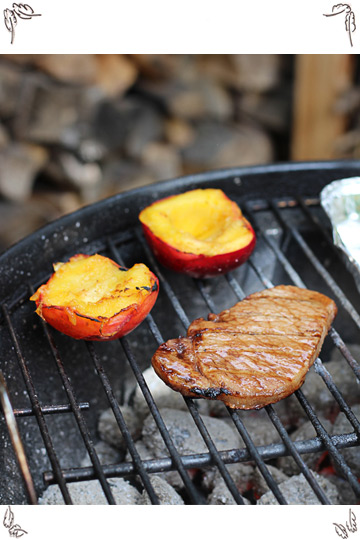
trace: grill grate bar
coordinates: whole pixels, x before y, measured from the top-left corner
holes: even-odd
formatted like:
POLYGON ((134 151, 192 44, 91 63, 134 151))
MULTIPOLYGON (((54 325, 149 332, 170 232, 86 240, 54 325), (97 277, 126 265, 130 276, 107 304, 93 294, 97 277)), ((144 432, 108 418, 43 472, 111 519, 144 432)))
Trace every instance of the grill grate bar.
POLYGON ((53 445, 41 408, 28 366, 20 347, 19 341, 9 315, 6 305, 2 305, 2 312, 14 344, 19 364, 25 383, 35 416, 37 420, 47 453, 54 472, 55 477, 65 501, 67 504, 71 504, 72 501, 63 476, 58 458, 53 445))
MULTIPOLYGON (((227 470, 213 441, 208 432, 204 423, 201 418, 195 405, 192 399, 188 398, 184 398, 188 408, 208 448, 210 453, 235 501, 239 504, 244 504, 244 501, 237 488, 232 478, 227 470)), ((153 334, 158 344, 161 345, 164 341, 158 328, 154 320, 151 315, 148 315, 147 320, 149 327, 153 334)), ((214 307, 210 295, 207 294, 202 283, 198 280, 193 280, 197 284, 208 303, 214 307)), ((112 255, 116 257, 117 262, 121 263, 122 259, 118 251, 111 241, 111 247, 112 255)), ((187 317, 183 315, 182 320, 186 320, 187 317)))
MULTIPOLYGON (((225 482, 233 496, 235 500, 238 504, 244 504, 244 502, 232 479, 224 465, 218 452, 202 420, 199 415, 195 406, 192 400, 190 398, 185 399, 188 408, 209 450, 223 477, 225 482)), ((170 286, 168 286, 166 281, 165 286, 166 290, 170 296, 170 300, 176 299, 176 303, 172 302, 177 313, 184 324, 191 324, 176 297, 172 292, 170 286)), ((160 345, 164 342, 161 333, 150 313, 147 317, 147 322, 152 333, 158 344, 160 345)), ((123 260, 118 250, 110 239, 109 244, 112 254, 118 263, 123 264, 123 260)), ((164 280, 162 274, 158 270, 157 265, 151 256, 158 277, 163 286, 164 280)))
POLYGON ((229 413, 245 444, 251 457, 257 465, 266 482, 272 491, 279 503, 283 505, 287 505, 287 501, 281 492, 277 484, 273 478, 260 454, 258 449, 255 445, 250 436, 244 424, 236 411, 228 407, 227 408, 229 413))
MULTIPOLYGON (((323 364, 320 358, 317 358, 314 363, 314 368, 319 375, 320 375, 338 403, 359 435, 359 430, 360 424, 356 417, 349 406, 345 401, 342 395, 335 384, 330 374, 326 369, 323 364)), ((331 327, 331 333, 335 334, 335 338, 341 339, 335 330, 331 327)), ((267 280, 267 287, 273 287, 272 281, 267 280)), ((347 351, 348 351, 343 341, 341 340, 342 343, 347 351)), ((261 271, 257 269, 259 275, 261 275, 261 271)), ((255 270, 257 268, 253 265, 255 270)), ((354 360, 355 364, 357 362, 354 360)))
MULTIPOLYGON (((266 409, 272 421, 297 464, 319 499, 324 504, 330 504, 328 499, 309 469, 297 450, 296 447, 273 409, 267 407, 266 409)), ((227 276, 227 279, 240 300, 244 298, 245 294, 237 282, 233 275, 230 272, 227 276)), ((248 262, 249 263, 266 287, 272 287, 273 285, 271 281, 265 277, 261 270, 249 259, 248 262)), ((210 309, 214 312, 214 306, 212 300, 206 292, 202 283, 198 281, 198 286, 206 301, 210 309)), ((273 490, 273 484, 268 486, 273 490)), ((259 454, 259 459, 261 459, 259 454)))
POLYGON ((116 504, 110 487, 104 474, 92 440, 85 421, 77 402, 76 397, 69 378, 66 373, 63 363, 51 332, 50 331, 48 325, 43 321, 42 321, 45 334, 47 339, 65 390, 73 411, 74 415, 87 450, 92 463, 97 474, 97 478, 99 481, 109 504, 116 504))
MULTIPOLYGON (((72 413, 71 404, 60 404, 58 405, 44 405, 40 407, 41 411, 43 415, 62 413, 72 413)), ((24 408, 20 409, 14 409, 13 411, 15 416, 18 417, 33 416, 34 412, 33 408, 24 408)), ((80 410, 89 410, 89 402, 78 403, 80 410)))
MULTIPOLYGON (((296 394, 300 403, 315 427, 318 427, 317 433, 323 438, 326 447, 350 482, 353 489, 357 495, 360 491, 360 487, 350 469, 337 449, 332 443, 330 437, 319 421, 316 415, 312 410, 301 390, 297 390, 296 394)), ((305 285, 297 273, 283 253, 278 247, 263 231, 259 226, 258 221, 251 210, 247 209, 252 216, 253 222, 260 231, 262 236, 273 251, 289 275, 297 286, 304 287, 305 285)), ((344 401, 340 393, 334 384, 330 387, 334 392, 333 394, 352 424, 354 421, 354 416, 351 410, 344 401)), ((286 230, 293 232, 284 221, 276 206, 272 204, 274 212, 286 230)), ((340 337, 333 328, 330 336, 339 338, 335 344, 339 343, 340 337)), ((322 266, 317 260, 314 254, 312 254, 317 266, 322 266)), ((300 235, 295 229, 295 237, 300 235)), ((347 348, 342 341, 343 346, 342 349, 347 348)), ((262 272, 258 271, 259 278, 262 272)))
MULTIPOLYGON (((147 314, 146 321, 158 345, 161 345, 164 341, 160 331, 151 314, 147 314)), ((181 473, 179 470, 179 472, 185 484, 191 492, 196 501, 198 498, 197 494, 193 488, 188 474, 184 468, 181 473)), ((115 245, 111 238, 109 240, 109 245, 112 255, 118 263, 124 265, 124 262, 118 249, 115 245)), ((184 321, 188 320, 176 297, 169 286, 166 290, 169 292, 172 297, 176 299, 175 305, 175 309, 178 313, 178 308, 180 308, 180 319, 184 321)), ((156 416, 161 416, 152 397, 149 391, 149 398, 151 398, 156 416)), ((165 429, 163 437, 165 436, 164 442, 169 441, 170 437, 164 424, 165 429)), ((176 455, 177 452, 171 440, 170 446, 172 450, 169 449, 170 453, 172 452, 176 455)), ((139 378, 138 382, 143 392, 145 399, 146 388, 141 386, 141 378, 139 378)), ((127 341, 123 340, 123 347, 125 345, 126 349, 130 351, 127 341)), ((157 274, 162 285, 163 283, 163 276, 158 273, 157 274)), ((157 420, 153 414, 155 422, 157 420)), ((160 423, 163 423, 161 418, 160 423)), ((138 369, 136 365, 136 372, 138 369)), ((133 361, 135 365, 135 360, 133 360, 133 361)))
POLYGON ((353 356, 340 336, 335 329, 331 328, 329 333, 334 343, 340 351, 354 372, 359 382, 360 382, 360 366, 353 356))
POLYGON ((197 287, 199 291, 206 303, 210 311, 214 313, 216 312, 216 307, 210 295, 207 291, 205 287, 204 281, 200 279, 193 279, 194 283, 197 287))
MULTIPOLYGON (((296 396, 318 433, 318 437, 304 441, 293 442, 272 406, 264 408, 283 442, 262 447, 254 444, 237 411, 227 408, 238 431, 245 443, 246 449, 218 451, 193 400, 189 398, 184 398, 190 413, 209 450, 207 453, 180 457, 136 361, 127 338, 119 340, 151 412, 170 454, 169 458, 141 460, 103 367, 92 343, 86 345, 120 429, 133 458, 132 462, 101 466, 80 411, 89 407, 88 403, 76 403, 75 395, 65 371, 50 329, 44 324, 61 377, 65 377, 64 387, 73 396, 74 404, 69 396, 69 404, 40 407, 41 416, 58 412, 74 412, 86 446, 93 451, 92 466, 59 471, 67 489, 66 482, 97 478, 108 487, 107 478, 131 474, 139 475, 152 502, 157 504, 158 500, 149 478, 149 473, 177 470, 181 477, 191 500, 197 504, 203 504, 202 498, 187 472, 190 468, 216 465, 235 501, 244 505, 244 501, 225 465, 245 461, 254 461, 280 504, 288 504, 264 461, 284 455, 292 456, 322 504, 330 504, 328 499, 300 455, 327 449, 357 495, 360 489, 354 476, 338 449, 359 445, 359 430, 360 424, 319 358, 315 363, 315 368, 357 432, 339 436, 330 436, 323 427, 301 391, 296 391, 296 396)), ((340 295, 340 301, 352 318, 357 317, 360 326, 360 317, 341 289, 322 265, 298 231, 285 223, 277 207, 271 202, 260 208, 278 213, 289 241, 295 240, 328 285, 340 295)), ((126 238, 132 240, 137 237, 145 251, 178 318, 186 329, 190 322, 182 305, 139 231, 135 229, 126 238)), ((261 237, 274 253, 294 283, 301 287, 305 287, 299 275, 279 247, 265 231, 258 227, 261 237)), ((359 366, 337 332, 331 327, 329 334, 359 379, 359 366)), ((193 280, 211 312, 216 312, 215 304, 206 287, 206 280, 193 280)), ((246 262, 266 288, 273 285, 252 257, 246 262)), ((145 320, 155 340, 159 345, 164 342, 160 329, 150 313, 145 320)), ((241 300, 247 296, 232 272, 225 277, 236 296, 241 300)), ((117 261, 122 264, 120 253, 115 244, 120 242, 115 236, 102 243, 108 247, 117 261)), ((59 483, 54 471, 44 472, 44 479, 50 483, 59 483)), ((14 410, 18 416, 31 416, 36 409, 29 408, 14 410)), ((295 200, 291 207, 304 204, 295 200)), ((108 501, 113 503, 110 487, 108 501)), ((307 213, 312 213, 305 207, 307 213)))
MULTIPOLYGON (((307 287, 299 275, 279 248, 264 232, 260 227, 255 216, 251 210, 248 211, 251 213, 253 222, 256 226, 259 233, 273 252, 295 285, 299 287, 307 287)), ((329 331, 329 335, 348 363, 353 370, 358 379, 360 380, 360 369, 359 365, 336 330, 332 326, 329 331)), ((268 284, 273 285, 268 279, 268 284)), ((258 268, 259 276, 261 272, 258 268)))
POLYGON ((270 279, 267 278, 261 268, 260 268, 250 259, 249 258, 248 263, 254 271, 260 280, 266 288, 270 288, 274 286, 270 279))
MULTIPOLYGON (((300 456, 280 420, 275 413, 273 409, 266 408, 271 420, 274 424, 287 447, 311 486, 314 490, 320 501, 325 504, 329 504, 329 502, 323 491, 309 470, 304 461, 300 456), (271 416, 269 414, 270 409, 272 411, 271 416)), ((229 273, 228 278, 229 282, 240 299, 241 301, 245 296, 245 294, 240 287, 233 276, 229 273)), ((251 265, 255 272, 264 283, 265 286, 269 287, 273 286, 272 282, 264 276, 260 269, 252 262, 251 265)))
MULTIPOLYGON (((234 482, 226 468, 213 441, 208 432, 205 425, 198 412, 196 407, 190 398, 185 398, 187 406, 208 448, 210 453, 235 501, 239 504, 244 504, 244 501, 237 488, 234 482)), ((190 321, 185 313, 176 296, 173 292, 170 286, 160 270, 151 252, 146 248, 147 254, 162 285, 165 289, 169 298, 173 305, 178 316, 186 328, 190 325, 190 321)), ((159 330, 150 314, 147 321, 152 332, 159 345, 164 342, 159 330)), ((210 306, 214 307, 210 296, 206 293, 203 285, 198 280, 194 280, 198 285, 203 295, 210 306)), ((110 241, 110 246, 112 253, 116 258, 117 262, 123 264, 122 259, 114 244, 110 241)), ((145 248, 142 237, 140 237, 144 247, 145 248)))
POLYGON ((157 425, 175 466, 177 469, 182 479, 192 501, 196 504, 201 504, 201 498, 190 478, 181 460, 181 458, 172 440, 155 402, 151 394, 141 371, 133 355, 129 345, 128 340, 124 337, 120 341, 140 388, 149 407, 151 413, 157 425))
POLYGON ((299 287, 306 287, 300 276, 291 264, 283 252, 274 241, 263 229, 259 223, 258 219, 254 212, 248 203, 246 205, 246 210, 249 215, 253 225, 256 229, 257 234, 262 238, 275 255, 277 259, 283 267, 286 272, 295 285, 299 287))
MULTIPOLYGON (((207 452, 202 454, 180 456, 184 469, 202 468, 214 465, 211 455, 207 452)), ((290 456, 289 451, 283 443, 275 443, 275 444, 263 446, 257 446, 257 451, 262 459, 266 461, 285 456, 290 456)), ((248 449, 234 449, 226 451, 218 451, 224 464, 232 464, 252 461, 252 457, 248 449)), ((148 473, 166 472, 174 470, 174 463, 171 457, 157 459, 143 460, 143 466, 148 473)), ((67 482, 72 482, 80 480, 90 480, 96 478, 93 467, 64 469, 62 472, 67 482)), ((303 441, 295 441, 294 444, 299 454, 311 453, 324 451, 327 449, 320 437, 317 437, 303 441)), ((133 462, 125 462, 115 465, 103 465, 104 472, 107 477, 122 476, 130 475, 136 472, 133 462)), ((349 434, 331 436, 331 442, 338 449, 351 447, 357 444, 357 436, 353 433, 349 434)), ((53 471, 46 471, 44 474, 44 480, 49 484, 56 482, 53 471)))
MULTIPOLYGON (((155 322, 150 312, 146 317, 146 321, 156 341, 159 345, 164 342, 164 340, 158 327, 155 322)), ((108 238, 108 242, 107 243, 112 256, 115 261, 122 266, 125 266, 125 263, 121 255, 112 238, 108 238)))
POLYGON ((176 312, 177 315, 186 329, 187 329, 190 324, 190 321, 187 316, 171 286, 164 276, 158 264, 146 242, 143 236, 137 229, 136 234, 137 238, 142 245, 147 257, 151 262, 152 267, 154 268, 154 272, 158 277, 160 282, 176 312))
POLYGON ((295 393, 300 403, 303 407, 305 411, 322 441, 344 476, 348 481, 356 496, 360 498, 360 484, 341 454, 333 443, 330 436, 325 429, 311 406, 301 390, 299 388, 295 393))
POLYGON ((320 486, 310 470, 302 458, 296 447, 296 446, 289 436, 286 430, 280 420, 274 409, 271 405, 266 406, 266 410, 273 424, 276 428, 294 460, 305 477, 322 504, 330 505, 330 501, 329 500, 320 486))
MULTIPOLYGON (((316 480, 301 457, 286 431, 279 418, 277 418, 272 408, 272 412, 270 418, 279 432, 291 454, 300 468, 301 472, 302 472, 321 502, 324 504, 330 504, 328 499, 316 480)), ((234 277, 231 272, 226 275, 226 277, 229 283, 240 300, 242 300, 246 295, 234 277)), ((248 262, 266 287, 273 287, 272 283, 250 258, 248 262)), ((211 300, 206 293, 203 286, 199 282, 199 288, 208 304, 211 310, 214 308, 211 300)), ((352 418, 354 417, 353 413, 345 403, 344 410, 349 411, 352 418)), ((340 392, 335 388, 335 395, 338 396, 340 392)), ((257 459, 261 460, 260 455, 258 455, 257 459)), ((269 487, 274 491, 272 486, 269 487)))
MULTIPOLYGON (((323 503, 327 498, 308 469, 306 465, 299 455, 294 444, 291 440, 286 431, 277 418, 275 423, 274 408, 269 409, 267 408, 268 414, 271 409, 271 415, 270 417, 283 439, 286 445, 288 445, 295 460, 300 467, 304 475, 308 480, 313 489, 316 484, 316 488, 315 492, 323 503), (321 498, 319 497, 320 489, 322 493, 321 498)), ((321 375, 324 381, 344 411, 354 427, 358 430, 359 423, 350 408, 346 403, 326 369, 327 376, 325 376, 325 370, 319 357, 315 362, 315 369, 317 366, 317 373, 321 375)), ((253 264, 254 269, 261 278, 262 276, 262 272, 253 264)), ((270 280, 264 280, 268 287, 274 286, 270 280)), ((329 504, 326 501, 325 504, 329 504)))
POLYGON ((300 207, 303 211, 307 219, 311 221, 311 222, 322 234, 328 245, 337 256, 341 259, 339 249, 335 245, 332 238, 327 229, 319 220, 310 210, 306 204, 302 197, 297 197, 297 201, 300 207))
POLYGON ((227 275, 226 273, 226 278, 229 284, 238 298, 240 300, 244 299, 246 295, 244 291, 236 280, 231 272, 230 271, 227 275))
POLYGON ((354 428, 358 436, 360 436, 360 423, 353 412, 344 399, 341 393, 335 384, 331 375, 322 362, 319 357, 314 363, 315 370, 322 378, 330 391, 331 392, 350 422, 354 428))
POLYGON ((236 486, 225 465, 203 421, 193 401, 189 398, 185 398, 189 410, 208 448, 213 461, 217 466, 229 490, 237 504, 245 504, 244 500, 236 486))
MULTIPOLYGON (((249 435, 244 425, 232 409, 227 408, 232 418, 250 453, 258 467, 265 480, 277 499, 282 504, 287 504, 275 481, 266 466, 249 435)), ((231 287, 241 301, 246 295, 231 272, 225 276, 231 287)), ((215 307, 210 297, 206 292, 202 283, 200 281, 198 284, 199 289, 211 310, 215 312, 215 307)))
POLYGON ((288 225, 279 211, 276 205, 272 201, 271 206, 274 213, 284 229, 288 231, 296 241, 314 267, 338 298, 341 304, 351 317, 359 329, 360 327, 360 316, 354 307, 338 285, 310 248, 298 230, 293 227, 288 225))
POLYGON ((87 347, 101 381, 110 405, 112 409, 117 422, 133 460, 136 472, 138 473, 149 496, 152 504, 159 504, 159 500, 150 481, 149 477, 144 468, 140 457, 122 414, 118 403, 114 395, 111 385, 103 367, 95 350, 93 342, 87 342, 87 347))

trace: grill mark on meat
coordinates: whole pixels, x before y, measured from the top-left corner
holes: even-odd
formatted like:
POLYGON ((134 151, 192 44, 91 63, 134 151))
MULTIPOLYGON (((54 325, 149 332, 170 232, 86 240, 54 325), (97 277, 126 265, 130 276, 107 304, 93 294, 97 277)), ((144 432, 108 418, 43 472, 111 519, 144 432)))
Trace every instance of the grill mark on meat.
POLYGON ((259 408, 282 399, 300 387, 308 370, 318 355, 323 342, 337 310, 333 301, 320 293, 290 286, 280 286, 251 295, 231 308, 218 314, 209 314, 208 319, 196 319, 190 325, 186 337, 170 340, 159 347, 152 359, 153 366, 158 375, 172 388, 187 396, 223 400, 229 407, 246 409, 259 408))

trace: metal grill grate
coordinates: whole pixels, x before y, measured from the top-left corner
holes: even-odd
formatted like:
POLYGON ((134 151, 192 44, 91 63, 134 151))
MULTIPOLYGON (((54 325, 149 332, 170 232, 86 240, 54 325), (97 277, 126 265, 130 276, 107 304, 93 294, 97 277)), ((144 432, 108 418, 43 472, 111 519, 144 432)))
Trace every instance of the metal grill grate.
MULTIPOLYGON (((1 418, 0 433, 7 446, 2 476, 19 494, 20 468, 25 486, 21 498, 33 504, 46 484, 58 484, 65 503, 72 503, 68 483, 97 479, 109 504, 115 503, 109 478, 118 476, 135 478, 147 492, 152 503, 160 504, 151 482, 151 474, 177 469, 182 481, 184 497, 189 504, 205 504, 204 496, 189 470, 217 467, 236 504, 245 503, 227 465, 249 461, 255 464, 279 503, 288 504, 267 464, 278 457, 291 455, 322 505, 330 501, 303 458, 303 454, 327 452, 357 498, 360 499, 360 483, 340 451, 360 444, 360 423, 326 367, 326 360, 317 359, 314 368, 333 398, 335 406, 346 415, 354 431, 338 435, 329 435, 302 389, 295 392, 296 399, 315 429, 317 437, 293 442, 274 404, 265 408, 269 423, 278 431, 279 441, 265 446, 256 446, 238 411, 227 409, 227 413, 245 446, 226 451, 218 450, 193 399, 183 398, 209 452, 184 456, 179 453, 143 376, 143 372, 157 346, 167 339, 185 333, 190 322, 197 316, 206 316, 209 311, 218 312, 257 290, 283 283, 316 289, 334 298, 339 308, 339 314, 324 344, 325 357, 334 347, 339 350, 358 381, 360 377, 359 365, 346 344, 358 342, 360 296, 339 252, 334 248, 326 219, 320 207, 316 191, 310 196, 280 194, 275 197, 254 195, 245 197, 233 190, 231 197, 238 201, 256 230, 258 241, 256 250, 250 260, 238 270, 213 280, 196 280, 173 274, 159 266, 149 249, 136 222, 132 228, 83 240, 82 251, 103 253, 126 267, 142 260, 153 270, 160 280, 160 297, 152 312, 136 331, 115 343, 103 344, 76 342, 52 330, 35 315, 28 299, 36 287, 47 278, 45 273, 23 278, 26 285, 2 301, 0 370, 4 373, 7 388, 2 384, 2 403, 5 414, 4 399, 10 397, 29 465, 30 479, 24 468, 24 460, 13 452, 6 422, 1 418), (129 380, 134 380, 141 390, 166 446, 168 454, 159 459, 142 459, 121 411, 121 402, 129 380), (97 420, 100 410, 111 406, 132 460, 113 464, 101 464, 95 446, 97 420), (90 458, 91 466, 81 466, 77 456, 85 452, 90 458)), ((0 486, 4 503, 18 502, 9 491, 0 486)), ((232 187, 241 183, 238 171, 231 176, 232 187)), ((326 182, 339 177, 335 166, 326 182)), ((61 232, 61 220, 52 231, 52 237, 61 232)), ((279 168, 280 177, 285 170, 279 168)))

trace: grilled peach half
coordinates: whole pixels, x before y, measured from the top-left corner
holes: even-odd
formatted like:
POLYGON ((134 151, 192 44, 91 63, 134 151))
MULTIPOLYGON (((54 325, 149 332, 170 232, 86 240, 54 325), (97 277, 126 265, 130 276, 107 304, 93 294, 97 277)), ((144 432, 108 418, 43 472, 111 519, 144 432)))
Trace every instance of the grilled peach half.
POLYGON ((38 315, 59 331, 73 338, 78 339, 99 341, 112 340, 125 336, 141 323, 153 307, 158 296, 159 284, 157 277, 142 263, 136 264, 130 269, 124 268, 108 258, 98 254, 92 255, 76 254, 65 263, 58 263, 54 265, 54 272, 47 283, 43 284, 30 299, 36 303, 38 315))
POLYGON ((196 278, 212 277, 230 271, 244 263, 253 252, 256 242, 255 232, 250 224, 243 215, 238 205, 227 196, 222 190, 209 188, 193 190, 159 200, 144 208, 139 215, 145 237, 155 256, 164 266, 178 272, 185 273, 196 278))

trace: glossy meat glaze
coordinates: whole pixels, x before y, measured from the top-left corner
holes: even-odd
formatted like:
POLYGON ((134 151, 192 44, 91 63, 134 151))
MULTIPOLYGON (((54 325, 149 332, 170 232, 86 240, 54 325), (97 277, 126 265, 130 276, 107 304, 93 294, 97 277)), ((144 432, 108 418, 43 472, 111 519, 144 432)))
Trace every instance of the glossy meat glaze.
POLYGON ((257 409, 285 398, 301 386, 307 372, 317 357, 337 311, 335 303, 328 297, 317 292, 292 286, 278 286, 251 295, 218 315, 210 314, 207 321, 202 318, 194 320, 189 327, 186 337, 170 340, 160 346, 152 358, 152 364, 159 377, 170 387, 186 396, 221 400, 229 407, 239 409, 257 409))

